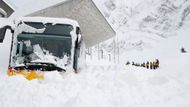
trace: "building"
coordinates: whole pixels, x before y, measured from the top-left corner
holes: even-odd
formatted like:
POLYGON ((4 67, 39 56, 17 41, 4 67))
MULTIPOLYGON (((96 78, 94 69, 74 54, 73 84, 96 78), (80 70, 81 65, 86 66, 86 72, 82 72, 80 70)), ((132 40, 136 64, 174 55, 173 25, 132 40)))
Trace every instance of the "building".
POLYGON ((7 2, 3 0, 0 0, 0 17, 8 17, 14 12, 14 8, 7 2))

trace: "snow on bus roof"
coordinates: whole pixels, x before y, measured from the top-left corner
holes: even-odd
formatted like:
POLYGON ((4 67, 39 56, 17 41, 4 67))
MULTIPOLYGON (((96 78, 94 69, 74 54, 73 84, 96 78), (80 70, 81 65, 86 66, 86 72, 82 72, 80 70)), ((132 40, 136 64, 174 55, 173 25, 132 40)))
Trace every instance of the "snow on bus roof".
POLYGON ((61 24, 69 24, 75 26, 79 26, 79 25, 77 21, 65 18, 55 18, 41 17, 22 17, 18 19, 18 21, 31 22, 39 22, 46 23, 61 24))

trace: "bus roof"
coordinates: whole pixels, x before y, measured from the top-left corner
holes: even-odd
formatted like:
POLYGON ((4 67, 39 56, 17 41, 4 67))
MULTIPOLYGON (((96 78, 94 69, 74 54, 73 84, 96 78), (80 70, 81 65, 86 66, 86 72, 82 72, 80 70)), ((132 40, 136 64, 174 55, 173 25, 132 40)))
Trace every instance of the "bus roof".
POLYGON ((18 19, 18 21, 29 22, 37 22, 46 23, 61 24, 67 24, 71 25, 75 27, 78 27, 79 25, 77 21, 65 18, 55 18, 41 17, 22 17, 18 19))

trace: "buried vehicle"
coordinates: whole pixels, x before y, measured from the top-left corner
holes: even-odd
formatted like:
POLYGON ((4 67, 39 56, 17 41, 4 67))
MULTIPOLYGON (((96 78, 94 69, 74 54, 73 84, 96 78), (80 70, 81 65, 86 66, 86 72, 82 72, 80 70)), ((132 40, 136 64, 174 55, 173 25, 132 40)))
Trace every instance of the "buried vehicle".
MULTIPOLYGON (((1 29, 0 33, 5 35, 7 28, 11 29, 12 33, 13 33, 11 47, 9 64, 8 73, 9 76, 13 76, 19 74, 23 75, 26 79, 31 80, 37 78, 44 78, 44 71, 53 71, 64 72, 74 70, 76 74, 79 69, 78 60, 83 57, 84 45, 81 34, 79 25, 76 21, 69 19, 61 18, 57 18, 29 17, 24 17, 15 21, 15 27, 6 26, 1 29)), ((3 40, 2 36, 1 41, 3 40)))

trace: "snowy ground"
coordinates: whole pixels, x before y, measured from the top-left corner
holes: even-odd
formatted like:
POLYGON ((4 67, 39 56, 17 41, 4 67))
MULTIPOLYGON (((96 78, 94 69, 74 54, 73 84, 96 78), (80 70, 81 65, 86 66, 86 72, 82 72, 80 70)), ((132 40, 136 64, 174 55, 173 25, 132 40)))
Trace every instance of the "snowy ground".
POLYGON ((179 31, 177 35, 163 41, 153 48, 142 51, 129 51, 124 53, 121 57, 123 59, 120 64, 116 64, 102 63, 94 61, 89 61, 88 65, 78 74, 72 73, 62 76, 57 72, 47 73, 45 76, 45 80, 37 80, 29 81, 25 80, 22 76, 8 77, 6 74, 6 68, 1 69, 0 76, 0 97, 0 106, 3 107, 52 107, 52 106, 57 107, 154 107, 190 107, 190 71, 189 73, 190 67, 190 60, 189 33, 190 33, 189 29, 184 29, 179 31), (149 70, 144 68, 140 68, 132 66, 125 66, 126 60, 139 62, 153 59, 158 57, 160 60, 160 68, 156 70, 149 70), (182 45, 188 53, 181 53, 180 49, 182 45))

